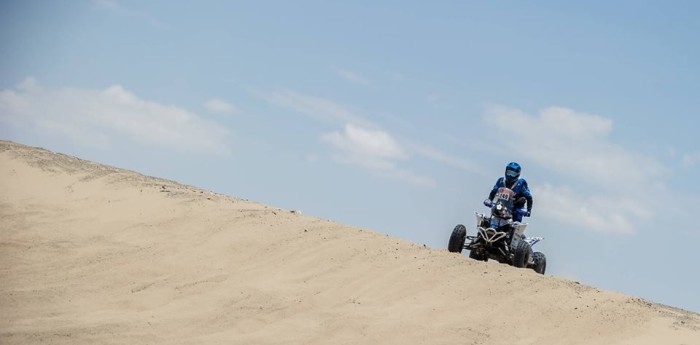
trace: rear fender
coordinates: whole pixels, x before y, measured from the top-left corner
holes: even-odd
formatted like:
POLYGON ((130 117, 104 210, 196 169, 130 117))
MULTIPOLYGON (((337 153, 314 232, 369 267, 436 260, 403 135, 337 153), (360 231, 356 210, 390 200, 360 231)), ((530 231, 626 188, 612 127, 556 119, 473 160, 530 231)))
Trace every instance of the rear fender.
POLYGON ((543 237, 525 237, 527 238, 523 238, 523 240, 529 243, 531 247, 533 246, 540 241, 544 239, 543 237))

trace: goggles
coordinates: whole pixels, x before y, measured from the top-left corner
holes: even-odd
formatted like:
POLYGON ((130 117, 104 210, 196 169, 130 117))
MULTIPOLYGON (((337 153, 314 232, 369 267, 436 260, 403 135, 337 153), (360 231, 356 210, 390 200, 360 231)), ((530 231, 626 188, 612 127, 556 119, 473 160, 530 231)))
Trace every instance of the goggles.
POLYGON ((515 171, 511 170, 506 170, 506 176, 511 177, 518 177, 519 175, 519 173, 515 171))

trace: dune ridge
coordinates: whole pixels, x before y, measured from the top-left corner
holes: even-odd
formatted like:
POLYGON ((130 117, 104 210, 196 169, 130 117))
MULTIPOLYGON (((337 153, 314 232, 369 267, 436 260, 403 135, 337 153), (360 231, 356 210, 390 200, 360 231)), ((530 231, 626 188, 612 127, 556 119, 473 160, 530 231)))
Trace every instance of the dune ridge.
POLYGON ((362 229, 153 177, 7 141, 0 141, 0 344, 542 344, 700 344, 700 318, 698 314, 523 269, 474 261, 462 256, 362 229))

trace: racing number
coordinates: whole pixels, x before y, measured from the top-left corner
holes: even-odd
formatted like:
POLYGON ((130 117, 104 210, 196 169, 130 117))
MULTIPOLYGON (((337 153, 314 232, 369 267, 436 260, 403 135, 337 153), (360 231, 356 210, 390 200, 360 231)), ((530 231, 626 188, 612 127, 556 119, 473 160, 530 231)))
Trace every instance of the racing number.
POLYGON ((498 199, 504 200, 505 201, 509 201, 512 191, 508 189, 504 188, 499 188, 497 195, 498 199))

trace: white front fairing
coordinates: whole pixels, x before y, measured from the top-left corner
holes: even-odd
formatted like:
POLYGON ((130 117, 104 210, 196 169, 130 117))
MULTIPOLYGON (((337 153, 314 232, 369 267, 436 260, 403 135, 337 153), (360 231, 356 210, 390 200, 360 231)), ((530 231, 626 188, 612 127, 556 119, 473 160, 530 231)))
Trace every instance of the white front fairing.
MULTIPOLYGON (((514 222, 510 219, 505 219, 497 217, 490 217, 483 214, 477 212, 476 215, 477 224, 477 228, 480 229, 486 230, 488 229, 483 229, 481 225, 484 220, 489 220, 489 229, 496 229, 504 225, 510 224, 514 228, 514 232, 513 236, 511 240, 511 247, 514 248, 517 243, 520 239, 526 239, 524 235, 524 231, 528 224, 526 223, 514 222)), ((531 244, 535 244, 538 240, 531 244)))
POLYGON ((482 221, 488 218, 485 214, 480 213, 476 212, 475 215, 476 216, 477 228, 482 226, 481 225, 482 221))

